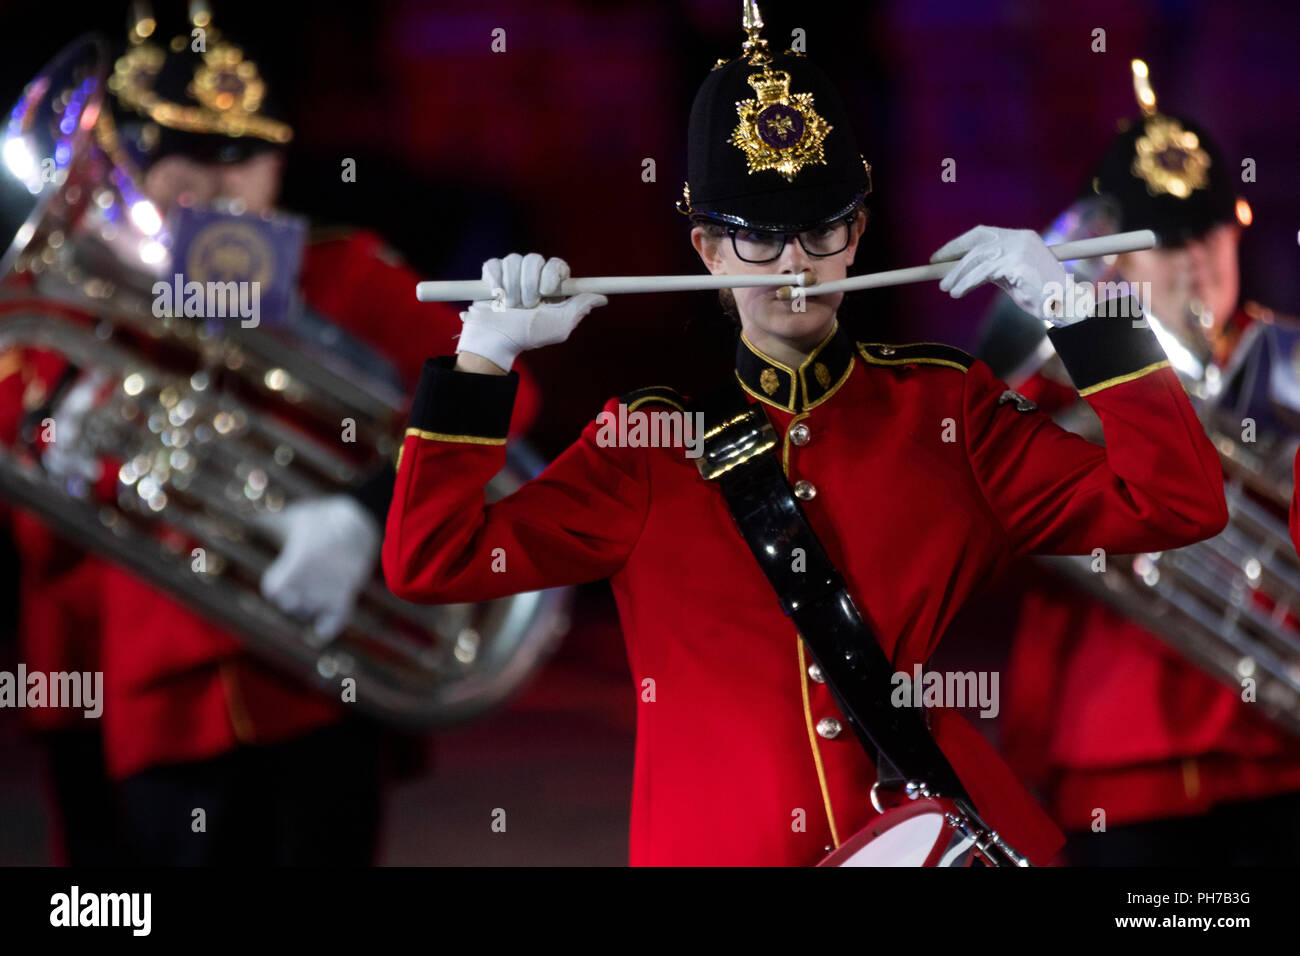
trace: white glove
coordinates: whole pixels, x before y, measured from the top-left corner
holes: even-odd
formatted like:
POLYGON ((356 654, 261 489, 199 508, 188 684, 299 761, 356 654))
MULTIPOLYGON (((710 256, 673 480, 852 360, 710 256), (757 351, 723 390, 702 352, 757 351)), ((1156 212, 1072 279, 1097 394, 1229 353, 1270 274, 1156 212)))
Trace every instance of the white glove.
POLYGON ((932 255, 931 262, 961 257, 960 262, 941 280, 940 289, 958 299, 985 281, 992 281, 1011 297, 1022 310, 1042 318, 1058 327, 1089 317, 1093 313, 1094 295, 1090 285, 1070 283, 1067 291, 1067 272, 1038 234, 1030 230, 1014 230, 985 226, 977 226, 943 246, 932 255))
POLYGON ((261 576, 262 595, 285 612, 313 620, 316 634, 326 641, 339 633, 347 622, 358 594, 370 579, 380 542, 380 531, 374 518, 353 498, 343 494, 294 502, 279 512, 260 517, 256 523, 282 545, 279 555, 261 576))
POLYGON ((531 253, 526 256, 511 254, 504 259, 490 259, 483 264, 482 277, 494 291, 495 299, 475 302, 461 316, 464 324, 456 351, 477 353, 507 371, 521 352, 565 341, 581 319, 593 309, 608 302, 605 296, 591 293, 579 294, 559 301, 542 303, 542 298, 558 296, 561 283, 569 277, 569 266, 560 258, 545 259, 539 254, 531 253))
POLYGON ((93 483, 102 475, 102 463, 96 458, 76 448, 86 416, 92 411, 107 380, 107 373, 102 369, 96 368, 78 379, 51 413, 54 423, 53 441, 46 446, 42 454, 42 463, 48 473, 60 479, 66 479, 74 476, 93 483))

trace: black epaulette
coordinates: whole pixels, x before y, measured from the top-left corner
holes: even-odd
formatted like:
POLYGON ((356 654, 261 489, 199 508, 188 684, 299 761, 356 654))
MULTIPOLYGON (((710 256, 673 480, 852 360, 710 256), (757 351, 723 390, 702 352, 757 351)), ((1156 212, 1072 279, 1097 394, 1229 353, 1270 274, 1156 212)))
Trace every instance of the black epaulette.
POLYGON ((921 343, 899 344, 857 342, 858 349, 864 360, 870 364, 887 366, 925 364, 950 367, 966 372, 975 361, 974 357, 960 349, 940 343, 921 343))
POLYGON ((629 412, 648 404, 658 404, 667 405, 681 411, 686 411, 687 400, 676 390, 668 386, 651 386, 632 391, 620 397, 620 402, 628 407, 629 412))

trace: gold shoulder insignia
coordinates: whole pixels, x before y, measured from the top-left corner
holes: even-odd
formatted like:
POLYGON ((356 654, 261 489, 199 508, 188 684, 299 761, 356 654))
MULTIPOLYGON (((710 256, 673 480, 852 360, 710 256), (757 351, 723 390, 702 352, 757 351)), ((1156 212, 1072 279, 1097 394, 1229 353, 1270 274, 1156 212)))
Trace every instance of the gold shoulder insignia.
POLYGON ((627 407, 630 412, 648 404, 656 404, 667 405, 681 411, 686 411, 687 401, 678 391, 668 386, 649 386, 624 394, 619 401, 627 407))
POLYGON ((966 372, 975 360, 972 356, 960 349, 940 343, 922 343, 898 344, 857 342, 857 346, 864 360, 870 364, 891 366, 921 364, 946 366, 966 372))

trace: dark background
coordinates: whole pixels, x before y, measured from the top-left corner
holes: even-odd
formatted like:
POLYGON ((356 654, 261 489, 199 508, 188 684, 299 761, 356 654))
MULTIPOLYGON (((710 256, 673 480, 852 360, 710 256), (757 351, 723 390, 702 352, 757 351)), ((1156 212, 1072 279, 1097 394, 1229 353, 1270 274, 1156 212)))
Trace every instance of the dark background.
MULTIPOLYGON (((477 277, 482 258, 517 250, 564 256, 576 275, 699 272, 684 220, 673 208, 684 178, 684 126, 693 92, 716 58, 736 55, 741 38, 737 0, 502 0, 301 4, 229 1, 214 3, 214 24, 245 44, 295 128, 284 203, 321 221, 376 227, 429 278, 477 277), (358 160, 357 183, 341 183, 342 158, 358 160), (506 53, 490 52, 492 30, 506 29, 506 53), (656 160, 656 182, 642 182, 643 159, 656 160)), ((864 272, 923 263, 942 242, 977 224, 1043 228, 1084 183, 1118 120, 1137 115, 1127 62, 1135 55, 1148 60, 1161 109, 1192 115, 1219 138, 1230 165, 1255 157, 1259 182, 1239 186, 1256 215, 1243 243, 1244 293, 1283 311, 1300 312, 1300 271, 1296 270, 1300 128, 1295 121, 1300 79, 1294 67, 1300 4, 1102 0, 1088 4, 894 0, 850 3, 763 3, 770 44, 783 50, 796 26, 806 32, 807 52, 840 84, 874 175, 873 218, 857 263, 864 272), (939 180, 943 159, 956 159, 957 182, 939 180), (1107 53, 1091 53, 1093 29, 1105 29, 1107 53)), ((535 437, 547 454, 560 450, 609 395, 665 381, 686 390, 729 359, 724 326, 710 295, 686 294, 620 297, 581 326, 568 345, 529 356, 548 390, 548 409, 535 437)), ((0 92, 8 101, 64 42, 93 26, 118 41, 125 37, 125 3, 98 1, 7 4, 1 20, 0 92)), ((870 339, 935 339, 969 347, 990 290, 954 303, 930 284, 856 294, 845 304, 844 319, 870 339)), ((164 34, 184 4, 154 3, 164 34)))
MULTIPOLYGON (((446 2, 291 3, 214 1, 214 23, 247 48, 296 133, 289 155, 284 204, 323 222, 376 228, 429 278, 477 278, 483 258, 534 250, 568 259, 574 275, 699 272, 684 220, 673 208, 684 178, 684 128, 693 92, 717 58, 736 56, 742 38, 737 0, 485 0, 446 2), (341 161, 357 159, 357 183, 341 182, 341 161), (492 30, 506 29, 506 53, 491 53, 492 30), (646 157, 656 160, 656 182, 641 180, 646 157)), ((1243 294, 1290 314, 1300 312, 1297 70, 1300 4, 1154 0, 1063 2, 928 0, 816 3, 762 3, 770 44, 784 50, 795 27, 805 30, 807 53, 839 83, 875 181, 870 223, 856 266, 869 272, 923 263, 939 245, 976 224, 1042 229, 1084 184, 1119 120, 1136 116, 1128 63, 1134 55, 1147 59, 1161 109, 1194 117, 1217 137, 1231 166, 1254 157, 1259 181, 1237 187, 1255 213, 1243 241, 1243 294), (941 182, 941 163, 956 160, 957 182, 941 182), (1106 53, 1092 53, 1093 29, 1106 30, 1106 53)), ((582 596, 592 625, 580 629, 547 671, 509 711, 439 740, 438 771, 395 792, 383 857, 386 862, 622 862, 625 856, 634 702, 604 585, 582 596), (465 835, 484 832, 477 808, 504 803, 504 792, 529 809, 509 844, 465 835)), ((664 381, 689 392, 730 365, 728 327, 711 295, 698 293, 617 297, 582 324, 569 343, 528 356, 547 397, 533 440, 548 457, 566 445, 608 396, 664 381)), ((8 103, 58 48, 86 29, 125 39, 125 2, 0 3, 0 100, 8 103)), ((939 341, 969 348, 991 290, 954 302, 932 283, 851 295, 840 314, 860 338, 939 341)), ((40 862, 46 825, 34 755, 22 739, 18 715, 2 714, 0 729, 0 862, 40 862)), ((997 656, 997 641, 954 643, 949 653, 997 656)), ((971 632, 1005 633, 987 599, 971 632)), ((184 4, 158 2, 153 4, 166 36, 184 4)))

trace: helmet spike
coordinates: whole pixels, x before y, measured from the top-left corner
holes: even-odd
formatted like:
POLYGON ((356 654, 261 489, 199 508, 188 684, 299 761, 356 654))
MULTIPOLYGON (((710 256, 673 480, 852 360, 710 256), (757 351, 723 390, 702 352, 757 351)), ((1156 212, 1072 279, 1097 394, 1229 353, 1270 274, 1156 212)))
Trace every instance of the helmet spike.
POLYGON ((133 0, 129 8, 128 25, 128 42, 132 44, 142 43, 152 35, 156 28, 156 21, 153 15, 151 4, 146 0, 133 0))
POLYGON ((759 36, 764 24, 756 0, 743 0, 742 17, 742 25, 747 37, 742 46, 743 55, 747 56, 749 64, 756 65, 761 65, 770 61, 770 55, 767 49, 767 40, 759 36))
POLYGON ((1131 65, 1135 95, 1144 116, 1152 116, 1156 114, 1156 97, 1149 79, 1149 70, 1146 63, 1140 59, 1133 59, 1131 65))
POLYGON ((196 27, 205 28, 211 24, 212 16, 210 7, 206 0, 190 0, 188 8, 190 22, 196 27))

